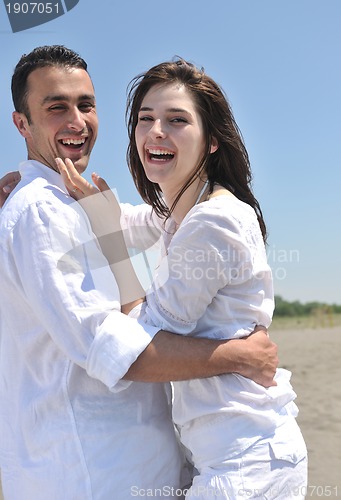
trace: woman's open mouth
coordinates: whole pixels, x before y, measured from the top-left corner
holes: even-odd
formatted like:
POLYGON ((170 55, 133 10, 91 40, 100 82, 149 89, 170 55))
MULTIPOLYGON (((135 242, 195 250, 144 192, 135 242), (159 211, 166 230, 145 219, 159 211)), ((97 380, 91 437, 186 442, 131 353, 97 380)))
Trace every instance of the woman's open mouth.
POLYGON ((148 149, 146 150, 149 161, 150 160, 154 160, 162 162, 173 159, 174 158, 174 154, 173 152, 169 150, 157 149, 148 149))

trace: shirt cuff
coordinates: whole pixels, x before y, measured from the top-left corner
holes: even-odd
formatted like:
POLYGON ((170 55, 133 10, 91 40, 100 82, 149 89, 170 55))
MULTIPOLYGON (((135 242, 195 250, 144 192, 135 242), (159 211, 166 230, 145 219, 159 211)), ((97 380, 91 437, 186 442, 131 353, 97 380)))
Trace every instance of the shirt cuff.
POLYGON ((160 328, 145 324, 139 319, 133 319, 119 312, 111 312, 96 331, 95 337, 88 354, 86 368, 88 375, 101 381, 113 392, 118 392, 128 387, 131 381, 121 380, 133 363, 149 344, 160 330, 160 328))

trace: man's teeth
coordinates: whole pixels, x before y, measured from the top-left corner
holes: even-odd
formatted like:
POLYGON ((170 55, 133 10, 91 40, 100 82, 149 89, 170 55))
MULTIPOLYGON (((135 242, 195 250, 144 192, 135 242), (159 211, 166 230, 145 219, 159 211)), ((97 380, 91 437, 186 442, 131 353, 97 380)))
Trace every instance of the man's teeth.
POLYGON ((62 143, 65 145, 71 145, 69 144, 77 145, 81 145, 85 143, 85 138, 81 138, 83 139, 66 139, 62 140, 62 143))

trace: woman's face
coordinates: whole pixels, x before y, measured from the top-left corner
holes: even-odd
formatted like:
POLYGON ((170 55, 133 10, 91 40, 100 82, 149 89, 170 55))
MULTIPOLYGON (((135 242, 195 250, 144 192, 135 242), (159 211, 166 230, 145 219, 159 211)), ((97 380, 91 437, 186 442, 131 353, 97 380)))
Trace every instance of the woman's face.
POLYGON ((142 102, 135 131, 135 135, 138 152, 147 177, 151 181, 158 184, 162 191, 166 190, 177 193, 196 169, 204 153, 205 143, 202 122, 191 95, 185 86, 177 84, 162 84, 153 86, 148 92, 142 102))

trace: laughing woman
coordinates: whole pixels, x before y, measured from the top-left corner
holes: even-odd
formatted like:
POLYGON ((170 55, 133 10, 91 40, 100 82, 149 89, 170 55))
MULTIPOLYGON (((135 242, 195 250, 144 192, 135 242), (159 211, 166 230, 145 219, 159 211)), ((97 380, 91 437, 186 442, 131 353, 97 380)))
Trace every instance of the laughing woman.
MULTIPOLYGON (((201 70, 183 59, 157 65, 132 81, 128 97, 128 125, 130 142, 127 155, 130 170, 138 190, 145 202, 153 207, 155 224, 162 228, 166 251, 155 274, 153 284, 147 294, 144 314, 149 322, 167 330, 193 336, 226 339, 247 337, 257 325, 270 326, 274 306, 272 278, 265 251, 266 227, 259 204, 251 189, 251 173, 248 155, 228 102, 221 88, 201 70)), ((296 395, 290 383, 290 371, 278 369, 275 378, 277 385, 266 388, 249 379, 237 374, 174 383, 173 419, 179 429, 182 443, 187 448, 198 473, 186 497, 204 500, 212 497, 229 499, 262 498, 283 500, 303 498, 307 482, 307 462, 306 447, 295 418, 298 411, 294 401, 296 395)), ((128 227, 151 223, 149 211, 126 206, 121 219, 135 246, 134 233, 128 227)))

